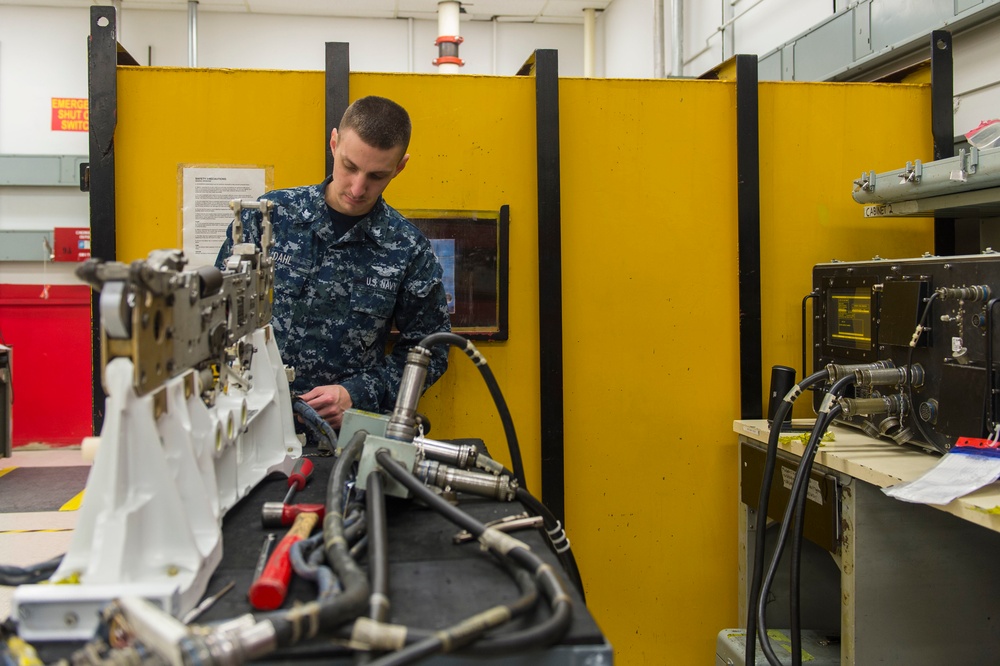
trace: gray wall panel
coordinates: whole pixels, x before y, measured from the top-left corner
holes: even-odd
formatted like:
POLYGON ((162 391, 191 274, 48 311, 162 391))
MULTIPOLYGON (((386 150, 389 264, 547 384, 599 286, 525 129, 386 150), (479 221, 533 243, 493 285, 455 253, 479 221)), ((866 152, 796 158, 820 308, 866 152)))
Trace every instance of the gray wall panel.
POLYGON ((854 60, 853 47, 853 22, 851 13, 842 13, 834 17, 798 39, 795 44, 794 53, 794 81, 810 81, 821 80, 844 63, 854 60))
POLYGON ((920 35, 929 34, 932 30, 948 26, 954 17, 954 0, 871 0, 871 30, 873 50, 877 52, 885 48, 908 42, 920 35))

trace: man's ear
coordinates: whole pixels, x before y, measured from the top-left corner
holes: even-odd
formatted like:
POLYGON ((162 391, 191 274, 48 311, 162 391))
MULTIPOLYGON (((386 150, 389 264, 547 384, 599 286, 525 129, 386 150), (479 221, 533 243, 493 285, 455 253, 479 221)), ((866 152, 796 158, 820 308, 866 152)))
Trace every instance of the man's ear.
POLYGON ((410 155, 407 153, 402 157, 397 166, 393 175, 393 178, 400 173, 405 167, 410 155))
POLYGON ((334 154, 336 147, 338 139, 338 132, 337 128, 333 128, 331 134, 330 144, 331 154, 334 154))

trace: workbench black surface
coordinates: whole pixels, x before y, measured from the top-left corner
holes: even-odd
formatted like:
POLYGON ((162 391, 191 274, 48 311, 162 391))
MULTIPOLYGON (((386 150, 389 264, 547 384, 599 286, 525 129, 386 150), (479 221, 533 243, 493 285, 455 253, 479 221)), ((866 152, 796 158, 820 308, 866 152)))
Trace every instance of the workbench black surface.
MULTIPOLYGON (((441 629, 498 604, 516 599, 520 593, 512 578, 474 542, 455 544, 453 539, 459 528, 416 501, 389 497, 387 511, 389 541, 391 622, 424 629, 441 629)), ((274 531, 277 543, 287 529, 265 529, 260 521, 263 502, 281 502, 287 490, 287 477, 275 474, 268 477, 225 515, 223 530, 223 560, 210 581, 206 595, 213 594, 232 581, 236 585, 196 621, 203 624, 251 612, 247 594, 266 534, 274 531)), ((611 650, 575 588, 565 574, 566 586, 573 600, 573 623, 557 649, 535 655, 545 663, 573 663, 581 652, 601 654, 599 663, 610 664, 611 650), (568 659, 557 658, 559 651, 565 652, 568 659)), ((462 494, 458 496, 459 507, 483 523, 526 510, 519 502, 503 502, 462 494)), ((310 457, 316 468, 306 487, 295 495, 293 503, 325 503, 328 479, 335 461, 332 457, 310 457)), ((327 638, 270 655, 273 660, 324 660, 350 653, 327 638)), ((513 533, 540 557, 563 573, 557 557, 552 552, 542 529, 529 529, 513 533)), ((315 598, 315 587, 311 582, 293 577, 285 607, 315 598)), ((542 598, 533 616, 516 621, 498 631, 511 631, 545 618, 549 610, 542 598)), ((359 557, 359 565, 366 567, 364 555, 359 557)), ((512 663, 523 663, 523 657, 514 657, 512 663)))

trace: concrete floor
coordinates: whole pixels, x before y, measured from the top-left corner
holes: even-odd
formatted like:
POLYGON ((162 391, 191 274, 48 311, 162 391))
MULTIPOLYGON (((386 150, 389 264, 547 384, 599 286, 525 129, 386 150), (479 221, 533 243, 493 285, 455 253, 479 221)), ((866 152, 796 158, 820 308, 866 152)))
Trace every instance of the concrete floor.
MULTIPOLYGON (((4 505, 10 505, 11 499, 4 488, 4 476, 15 468, 24 467, 65 467, 83 465, 89 467, 90 463, 84 460, 79 449, 62 447, 28 450, 15 448, 12 457, 0 458, 0 565, 25 566, 42 562, 65 553, 68 549, 78 515, 79 496, 56 511, 4 513, 4 505)), ((10 613, 11 600, 15 588, 0 586, 0 618, 7 618, 10 613)), ((71 489, 81 493, 83 488, 71 489)), ((68 492, 68 496, 74 496, 75 492, 68 492)))

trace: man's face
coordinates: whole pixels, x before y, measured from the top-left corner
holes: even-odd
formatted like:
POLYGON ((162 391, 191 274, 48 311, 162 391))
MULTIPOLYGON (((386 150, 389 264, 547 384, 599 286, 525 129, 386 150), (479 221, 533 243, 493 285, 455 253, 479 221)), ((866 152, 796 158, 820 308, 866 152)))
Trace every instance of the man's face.
POLYGON ((409 156, 402 147, 385 150, 372 147, 363 141, 354 130, 348 128, 341 133, 333 129, 330 145, 334 160, 333 179, 325 194, 326 202, 335 210, 345 215, 356 216, 367 214, 372 208, 391 180, 404 168, 409 156))

